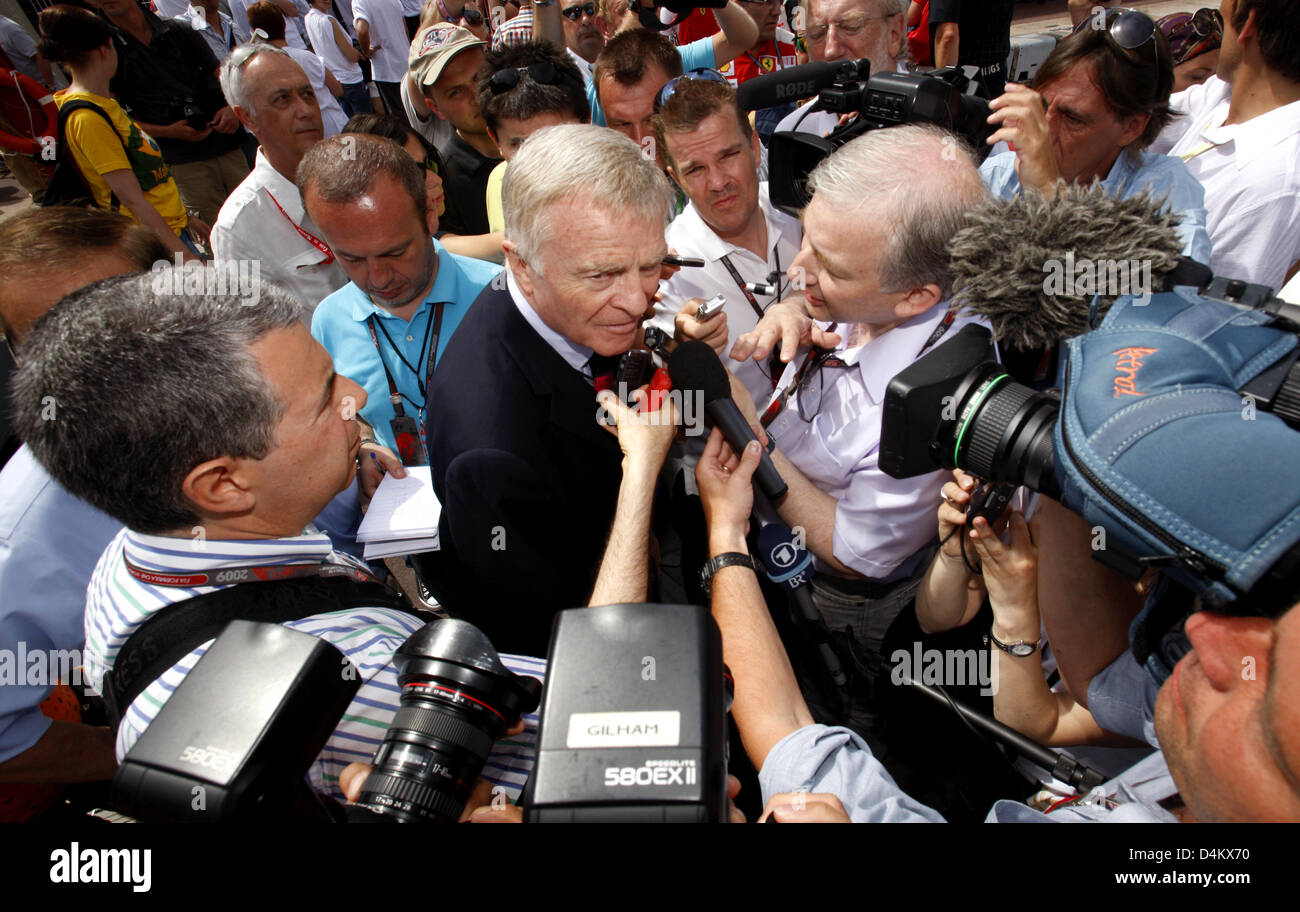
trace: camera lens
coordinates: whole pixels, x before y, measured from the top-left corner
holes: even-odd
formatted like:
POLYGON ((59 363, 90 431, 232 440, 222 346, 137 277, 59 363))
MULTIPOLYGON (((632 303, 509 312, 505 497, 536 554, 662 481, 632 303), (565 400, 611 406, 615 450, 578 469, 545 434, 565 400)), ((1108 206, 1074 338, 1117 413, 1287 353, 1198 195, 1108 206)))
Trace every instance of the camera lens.
POLYGON ((536 679, 517 675, 505 668, 488 639, 473 625, 456 619, 431 622, 411 636, 393 656, 401 689, 400 708, 374 758, 374 769, 364 782, 357 805, 394 822, 457 822, 495 740, 523 714, 538 707, 541 685, 536 679))
POLYGON ((1012 381, 1009 376, 996 369, 985 371, 985 377, 975 387, 961 409, 952 452, 954 465, 990 481, 1022 484, 1051 496, 1056 493, 1052 432, 1060 406, 1055 398, 1012 381))

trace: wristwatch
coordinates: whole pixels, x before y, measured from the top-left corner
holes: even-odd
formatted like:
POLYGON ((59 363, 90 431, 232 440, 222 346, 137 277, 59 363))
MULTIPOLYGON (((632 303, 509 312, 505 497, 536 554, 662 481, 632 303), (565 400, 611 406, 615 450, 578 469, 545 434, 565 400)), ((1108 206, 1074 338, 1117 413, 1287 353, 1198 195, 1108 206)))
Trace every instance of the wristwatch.
POLYGON ((1013 656, 1020 657, 1028 657, 1042 648, 1044 642, 1041 638, 1032 643, 1021 640, 1014 643, 1004 643, 998 640, 991 628, 985 637, 986 644, 990 642, 997 647, 1013 656))
POLYGON ((711 580, 716 573, 727 566, 742 565, 756 572, 756 565, 754 560, 750 555, 738 552, 725 552, 709 560, 700 569, 700 580, 703 591, 706 596, 711 595, 711 580))

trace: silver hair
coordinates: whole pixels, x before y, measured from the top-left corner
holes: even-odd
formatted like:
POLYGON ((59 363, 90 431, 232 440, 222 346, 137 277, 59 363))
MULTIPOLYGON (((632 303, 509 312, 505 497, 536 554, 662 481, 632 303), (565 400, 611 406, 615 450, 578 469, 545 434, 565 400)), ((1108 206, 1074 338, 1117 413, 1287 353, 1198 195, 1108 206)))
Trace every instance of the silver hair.
POLYGON ((220 84, 227 103, 232 107, 239 106, 253 116, 257 112, 247 94, 244 79, 244 69, 248 63, 260 54, 271 53, 292 59, 291 55, 282 49, 263 41, 255 40, 236 47, 226 58, 220 69, 220 84))
POLYGON ((849 142, 820 163, 809 176, 807 190, 842 214, 858 210, 874 222, 888 226, 888 239, 881 270, 882 291, 901 291, 931 283, 938 284, 945 299, 950 295, 954 281, 948 251, 953 237, 967 224, 972 210, 989 197, 970 149, 959 137, 933 125, 910 125, 872 131, 849 142))
POLYGON ((554 202, 577 197, 599 208, 618 213, 629 211, 666 220, 671 201, 671 192, 666 177, 632 140, 610 129, 584 124, 549 126, 530 135, 511 162, 503 182, 502 203, 505 216, 504 237, 515 245, 522 260, 539 269, 538 254, 544 241, 561 227, 552 225, 548 214, 554 202))
MULTIPOLYGON (((183 276, 173 276, 175 268, 158 263, 151 273, 116 277, 97 282, 63 299, 30 331, 13 385, 15 426, 40 463, 66 489, 132 529, 155 535, 197 526, 199 518, 182 494, 182 481, 197 464, 222 456, 262 459, 272 450, 276 427, 286 406, 275 397, 249 347, 270 332, 299 325, 301 308, 296 298, 268 283, 260 285, 258 302, 251 307, 240 294, 176 293, 175 289, 191 284, 193 271, 218 267, 185 266, 183 276)), ((222 287, 202 276, 205 289, 222 287)))

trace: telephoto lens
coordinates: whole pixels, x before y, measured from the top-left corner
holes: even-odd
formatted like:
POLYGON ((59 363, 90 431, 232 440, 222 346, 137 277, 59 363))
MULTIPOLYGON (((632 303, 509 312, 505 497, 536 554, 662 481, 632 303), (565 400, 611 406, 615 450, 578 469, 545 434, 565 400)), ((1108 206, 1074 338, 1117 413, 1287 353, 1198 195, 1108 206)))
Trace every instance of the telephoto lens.
POLYGON ((490 641, 472 623, 448 618, 429 623, 408 638, 394 655, 401 692, 399 709, 373 761, 373 770, 365 780, 357 803, 349 807, 350 822, 457 822, 496 738, 539 704, 542 685, 538 679, 514 674, 504 666, 490 641))

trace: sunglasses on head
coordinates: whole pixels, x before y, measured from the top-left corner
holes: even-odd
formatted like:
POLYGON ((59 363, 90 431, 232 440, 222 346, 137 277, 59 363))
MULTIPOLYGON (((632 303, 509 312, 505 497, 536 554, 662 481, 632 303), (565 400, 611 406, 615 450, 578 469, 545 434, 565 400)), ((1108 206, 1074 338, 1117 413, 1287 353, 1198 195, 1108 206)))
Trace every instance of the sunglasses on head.
POLYGON ((459 16, 449 21, 458 22, 462 20, 469 25, 476 27, 483 24, 484 20, 483 14, 476 9, 468 6, 463 7, 459 16))
MULTIPOLYGON (((1106 24, 1105 33, 1108 41, 1115 47, 1124 51, 1135 51, 1150 41, 1158 48, 1158 42, 1155 42, 1156 22, 1146 14, 1135 10, 1123 8, 1105 9, 1104 20, 1106 24)), ((1095 18, 1091 15, 1073 28, 1072 35, 1089 28, 1096 28, 1095 18)), ((1158 64, 1158 50, 1153 50, 1155 56, 1158 64)))
POLYGON ((561 14, 571 21, 578 22, 584 14, 588 16, 594 17, 596 13, 596 3, 589 0, 586 3, 567 7, 561 9, 561 14))
POLYGON ((534 82, 544 85, 554 85, 561 79, 561 71, 550 62, 539 62, 526 67, 510 68, 496 72, 489 78, 489 86, 493 95, 499 95, 516 87, 522 75, 526 72, 534 82))
POLYGON ((700 79, 728 84, 726 77, 716 70, 709 68, 697 68, 683 75, 670 79, 661 89, 656 98, 653 112, 658 113, 676 91, 681 80, 686 79, 700 79))

